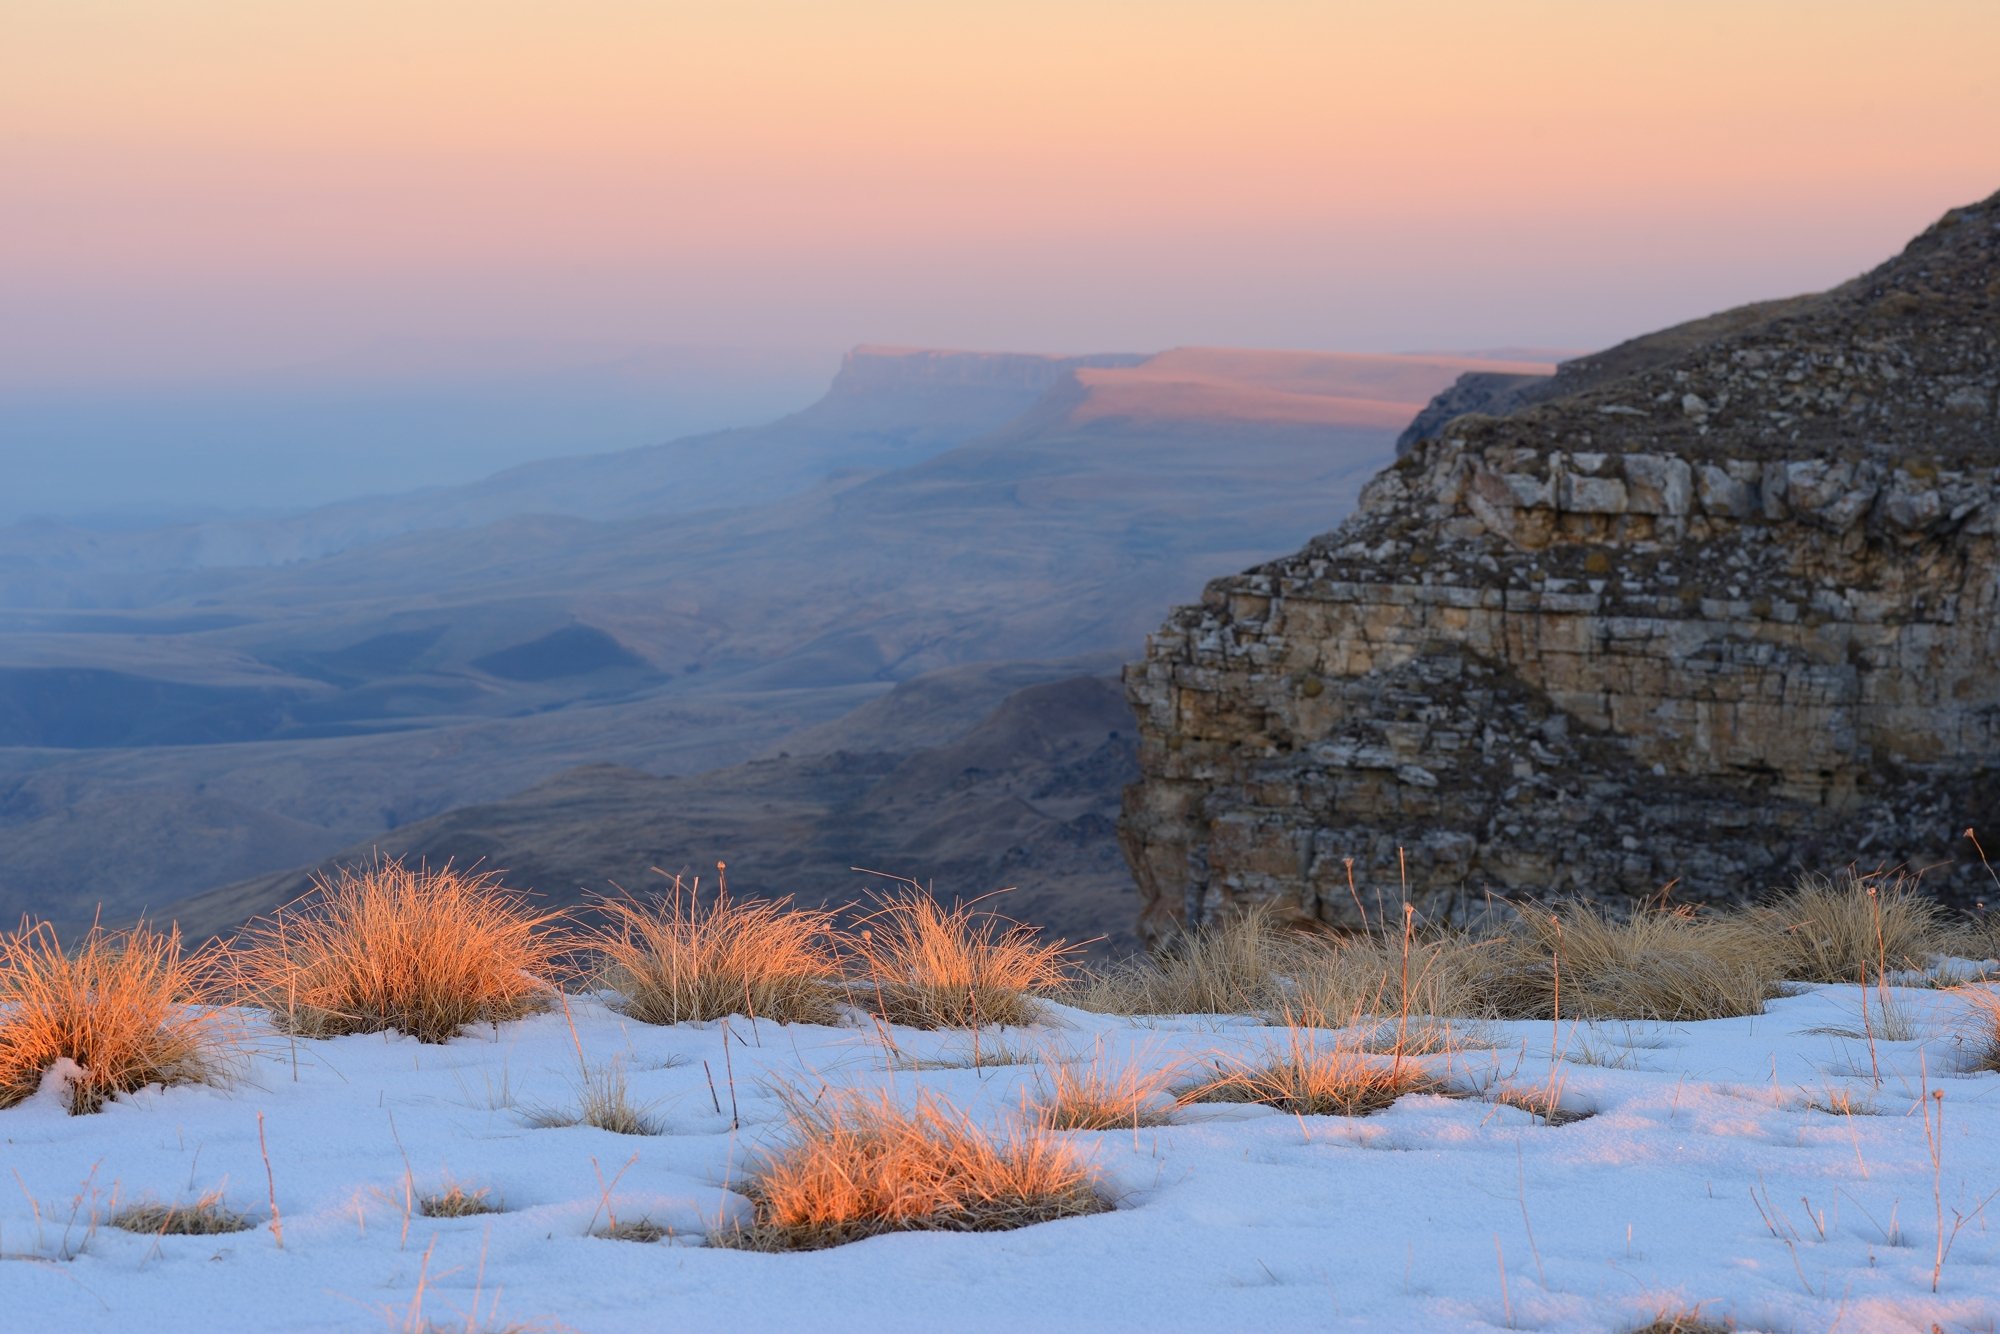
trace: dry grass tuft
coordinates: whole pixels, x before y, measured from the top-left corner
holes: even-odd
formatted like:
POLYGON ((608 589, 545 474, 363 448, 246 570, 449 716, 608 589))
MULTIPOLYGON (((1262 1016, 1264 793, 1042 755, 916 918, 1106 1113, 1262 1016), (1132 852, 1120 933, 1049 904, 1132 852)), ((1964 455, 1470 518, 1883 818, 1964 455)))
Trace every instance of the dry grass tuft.
POLYGON ((962 903, 947 909, 920 887, 913 884, 879 898, 877 907, 860 920, 853 946, 865 973, 850 984, 850 1000, 891 1023, 921 1028, 1019 1026, 1032 1023, 1041 1011, 1035 995, 1054 991, 1067 980, 1070 947, 1060 941, 1038 941, 1036 930, 962 903))
POLYGON ((1175 1101, 1171 1091, 1183 1073, 1177 1065, 1154 1068, 1107 1066, 1100 1048, 1087 1063, 1078 1060, 1050 1061, 1038 1074, 1030 1108, 1038 1123, 1047 1129, 1101 1131, 1163 1125, 1169 1122, 1175 1101))
POLYGON ((439 1191, 417 1196, 417 1212, 426 1217, 437 1218, 458 1218, 503 1213, 503 1206, 491 1199, 491 1191, 487 1189, 468 1191, 461 1184, 454 1183, 439 1191))
POLYGON ((81 1070, 69 1082, 70 1111, 80 1114, 96 1111, 111 1097, 150 1085, 208 1081, 216 1078, 235 1037, 220 1012, 194 1006, 205 997, 202 961, 183 954, 177 931, 160 932, 142 924, 128 931, 110 931, 94 924, 72 951, 65 951, 52 924, 23 922, 19 930, 0 936, 0 1109, 32 1096, 51 1067, 68 1060, 81 1070))
POLYGON ((1634 1330, 1632 1334, 1732 1334, 1735 1329, 1733 1322, 1718 1322, 1703 1315, 1698 1308, 1674 1312, 1663 1311, 1651 1322, 1634 1330))
POLYGON ((522 893, 501 887, 495 875, 409 867, 393 859, 356 868, 343 867, 301 899, 246 927, 227 952, 243 996, 270 1012, 284 1031, 313 1038, 393 1029, 427 1042, 447 1042, 469 1024, 516 1019, 548 1005, 563 940, 547 928, 558 914, 532 910, 522 893))
POLYGON ((1560 1100, 1560 1088, 1550 1086, 1528 1087, 1516 1085, 1502 1085, 1487 1090, 1484 1096, 1490 1102, 1515 1108, 1533 1115, 1551 1128, 1578 1123, 1595 1115, 1594 1111, 1563 1106, 1560 1100))
POLYGON ((698 886, 688 887, 676 875, 670 892, 650 904, 619 897, 602 900, 597 907, 610 920, 585 939, 609 964, 609 983, 623 998, 625 1012, 643 1022, 661 1024, 717 1019, 740 1013, 784 1023, 834 1024, 840 1019, 840 994, 833 982, 840 968, 832 944, 833 914, 790 907, 788 900, 736 902, 721 889, 705 907, 698 902, 698 886))
POLYGON ((931 1056, 912 1055, 893 1045, 886 1047, 886 1069, 914 1073, 941 1070, 979 1070, 1000 1067, 1039 1064, 1043 1059, 1040 1053, 1025 1048, 989 1043, 931 1056))
POLYGON ((1397 1061, 1385 1062, 1350 1046, 1338 1044, 1323 1046, 1314 1031, 1291 1027, 1285 1045, 1256 1058, 1219 1062, 1212 1077, 1179 1091, 1180 1102, 1257 1103, 1300 1115, 1365 1116, 1384 1109, 1408 1093, 1447 1093, 1447 1086, 1414 1064, 1397 1061))
POLYGON ((1639 910, 1621 919, 1592 904, 1575 902, 1550 911, 1528 909, 1488 943, 1475 986, 1484 1006, 1497 1017, 1511 1019, 1575 1018, 1686 1021, 1758 1014, 1770 994, 1768 957, 1758 937, 1727 922, 1697 918, 1691 910, 1639 910))
POLYGON ((723 1245, 766 1251, 821 1249, 885 1233, 916 1230, 999 1231, 1108 1209, 1095 1188, 1095 1174, 1075 1148, 1038 1125, 992 1133, 933 1095, 924 1092, 909 1110, 898 1106, 884 1093, 827 1090, 815 1101, 787 1092, 790 1142, 765 1162, 744 1189, 756 1207, 752 1225, 716 1238, 723 1245))
POLYGON ((619 1220, 590 1234, 598 1238, 647 1244, 656 1243, 670 1236, 672 1231, 663 1225, 644 1217, 636 1219, 619 1220))
POLYGON ((583 1069, 577 1089, 577 1105, 572 1109, 536 1108, 526 1113, 530 1125, 539 1128, 564 1128, 582 1125, 621 1135, 652 1136, 664 1133, 664 1127, 655 1114, 652 1105, 634 1103, 630 1098, 626 1073, 621 1063, 613 1062, 583 1069))
POLYGON ((168 1204, 146 1201, 136 1202, 112 1212, 106 1220, 111 1226, 135 1233, 155 1235, 216 1235, 246 1231, 254 1225, 254 1219, 230 1209, 221 1202, 222 1191, 218 1189, 187 1204, 168 1204))
POLYGON ((1487 945, 1456 932, 1413 936, 1406 945, 1401 937, 1361 935, 1326 941, 1310 941, 1290 959, 1287 995, 1279 1014, 1284 1021, 1310 1027, 1334 1027, 1397 1016, 1394 1022, 1381 1023, 1362 1043, 1372 1049, 1417 1054, 1441 1052, 1464 1045, 1464 1036, 1448 1020, 1475 1013, 1479 1004, 1476 982, 1486 958, 1487 945))
POLYGON ((1287 978, 1298 970, 1309 946, 1301 933, 1265 911, 1253 910, 1181 935, 1156 957, 1129 960, 1084 972, 1062 998, 1069 1004, 1092 1012, 1125 1015, 1246 1014, 1260 1012, 1284 1001, 1287 978))
POLYGON ((1880 1115, 1880 1108, 1849 1089, 1827 1086, 1819 1094, 1807 1097, 1801 1105, 1806 1109, 1830 1115, 1848 1116, 1867 1115, 1880 1115))
POLYGON ((1769 957, 1774 976, 1802 982, 1847 983, 1879 978, 1884 970, 1922 970, 1951 944, 1944 909, 1920 889, 1916 878, 1905 873, 1840 873, 1834 876, 1805 876, 1794 888, 1742 917, 1739 929, 1757 938, 1769 957))
POLYGON ((1971 1016, 1976 1026, 1972 1054, 1967 1069, 1983 1071, 2000 1071, 2000 993, 1986 987, 1967 987, 1962 992, 1969 1005, 1971 1016))

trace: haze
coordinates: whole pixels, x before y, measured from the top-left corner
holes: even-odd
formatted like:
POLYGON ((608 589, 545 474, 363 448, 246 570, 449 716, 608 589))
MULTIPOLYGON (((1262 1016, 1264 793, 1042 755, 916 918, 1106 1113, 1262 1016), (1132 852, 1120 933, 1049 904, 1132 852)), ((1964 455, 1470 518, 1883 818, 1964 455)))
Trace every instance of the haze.
POLYGON ((1385 6, 1021 0, 1005 5, 734 0, 730 3, 252 4, 21 0, 0 19, 0 441, 10 474, 0 516, 275 507, 474 476, 528 457, 610 449, 786 411, 810 400, 854 342, 1053 351, 1153 351, 1180 344, 1362 350, 1587 347, 1752 298, 1829 286, 1873 262, 1948 206, 1987 193, 2000 165, 2000 9, 1983 0, 1687 0, 1671 5, 1445 0, 1385 6))

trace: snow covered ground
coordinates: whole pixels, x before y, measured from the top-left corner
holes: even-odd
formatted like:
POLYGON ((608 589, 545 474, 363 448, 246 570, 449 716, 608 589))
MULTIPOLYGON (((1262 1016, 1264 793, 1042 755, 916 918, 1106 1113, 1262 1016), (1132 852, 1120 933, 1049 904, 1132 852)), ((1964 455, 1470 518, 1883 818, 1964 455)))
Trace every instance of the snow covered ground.
MULTIPOLYGON (((233 1085, 148 1090, 90 1116, 66 1116, 53 1089, 0 1115, 0 1329, 271 1331, 529 1325, 580 1330, 1622 1330, 1689 1309, 1749 1331, 2000 1329, 2000 1204, 1980 1210, 2000 1184, 2000 1073, 1965 1073, 1974 1033, 1964 995, 1916 988, 1893 991, 1908 1039, 1865 1041, 1859 988, 1833 985, 1774 1000, 1765 1016, 1698 1023, 1483 1024, 1487 1046, 1425 1061, 1462 1084, 1559 1089, 1561 1105, 1590 1116, 1559 1126, 1490 1099, 1413 1096, 1369 1118, 1301 1118, 1250 1105, 1189 1105, 1165 1128, 1075 1134, 1100 1168, 1116 1210, 1000 1234, 895 1234, 817 1253, 757 1254, 703 1245, 703 1234, 749 1209, 732 1187, 784 1124, 771 1081, 934 1090, 987 1118, 1018 1116, 1037 1066, 894 1070, 876 1028, 635 1024, 593 999, 572 1000, 576 1038, 560 1010, 430 1047, 393 1035, 292 1042, 262 1030, 233 1085), (536 1128, 532 1112, 575 1105, 579 1041, 591 1063, 619 1062, 664 1133, 626 1137, 587 1127, 536 1128), (226 1236, 141 1236, 102 1225, 120 1202, 189 1200, 216 1188, 261 1226, 226 1236), (405 1176, 419 1194, 454 1184, 490 1191, 506 1212, 451 1220, 408 1215, 405 1176), (593 1237, 610 1215, 665 1224, 672 1235, 652 1244, 593 1237), (1939 1209, 1951 1248, 1933 1296, 1939 1209), (1844 1094, 1876 1115, 1821 1111, 1844 1094), (269 1225, 272 1190, 282 1217, 282 1246, 269 1225)), ((1257 1051, 1283 1036, 1249 1018, 1116 1019, 1052 1006, 1045 1026, 982 1036, 982 1046, 1154 1064, 1257 1051)), ((969 1034, 893 1031, 905 1057, 970 1056, 969 1034)))

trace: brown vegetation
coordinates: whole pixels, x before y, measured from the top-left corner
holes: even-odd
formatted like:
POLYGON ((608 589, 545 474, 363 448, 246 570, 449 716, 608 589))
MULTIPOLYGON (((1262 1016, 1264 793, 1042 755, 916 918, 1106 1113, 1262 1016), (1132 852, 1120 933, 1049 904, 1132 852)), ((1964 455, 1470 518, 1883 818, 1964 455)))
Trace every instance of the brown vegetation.
POLYGON ((244 928, 227 952, 241 995, 268 1011, 283 1031, 311 1038, 394 1029, 428 1042, 447 1042, 469 1024, 517 1019, 549 1004, 563 939, 549 928, 556 915, 533 910, 522 893, 502 887, 494 875, 463 872, 448 866, 433 870, 385 860, 359 867, 343 867, 300 900, 244 928))
POLYGON ((70 1111, 94 1112, 113 1096, 149 1085, 205 1081, 216 1078, 234 1037, 223 1014, 193 1004, 204 998, 201 961, 183 954, 177 931, 160 932, 144 925, 118 932, 93 925, 75 948, 66 952, 50 923, 23 923, 18 930, 0 936, 0 1109, 34 1095, 48 1069, 66 1059, 80 1068, 69 1085, 70 1111))
POLYGON ((1228 1060, 1217 1064, 1211 1077, 1180 1091, 1181 1102, 1226 1102, 1262 1104, 1299 1115, 1364 1116, 1386 1108, 1406 1094, 1448 1092, 1446 1085, 1413 1063, 1382 1060, 1347 1045, 1325 1043, 1311 1029, 1288 1028, 1285 1044, 1256 1058, 1228 1060))
POLYGON ((249 1216, 230 1209, 221 1202, 222 1191, 218 1189, 186 1204, 167 1204, 147 1201, 137 1202, 115 1210, 106 1220, 110 1226, 137 1233, 157 1235, 216 1235, 245 1231, 254 1225, 249 1216))
POLYGON ((1759 1014, 1771 992, 1768 954, 1761 937, 1726 918, 1706 919, 1687 909, 1640 909, 1620 918, 1591 903, 1569 903, 1550 910, 1527 909, 1487 944, 1474 986, 1483 1009, 1495 1017, 1509 1019, 1573 1018, 1684 1021, 1759 1014))
POLYGON ((717 1237, 722 1244, 758 1250, 820 1249, 887 1232, 918 1230, 998 1231, 1107 1209, 1095 1188, 1095 1174, 1074 1147, 1045 1129, 1031 1124, 1000 1132, 987 1131, 931 1093, 920 1094, 913 1108, 901 1108, 885 1093, 829 1090, 816 1099, 788 1094, 789 1143, 770 1157, 744 1188, 756 1207, 752 1225, 717 1237))
POLYGON ((1886 970, 1921 970, 1948 945, 1946 915, 1937 902, 1921 890, 1916 877, 1898 872, 1857 873, 1845 870, 1833 876, 1805 875, 1792 889, 1744 916, 1740 927, 1762 938, 1774 976, 1796 981, 1834 983, 1880 980, 1886 970))
POLYGON ((669 893, 648 904, 625 898, 604 899, 596 906, 608 921, 584 939, 608 965, 607 981, 621 995, 626 1013, 643 1022, 661 1024, 720 1018, 739 1013, 774 1021, 831 1024, 839 1019, 838 964, 829 912, 793 908, 786 899, 737 902, 721 888, 706 906, 699 903, 698 888, 675 876, 669 893))
POLYGON ((1056 1060, 1046 1063, 1038 1073, 1031 1109, 1038 1123, 1051 1130, 1118 1130, 1166 1124, 1175 1103, 1171 1091, 1183 1073, 1177 1065, 1151 1069, 1132 1065, 1108 1067, 1099 1049, 1089 1061, 1056 1060))
POLYGON ((947 908, 920 887, 911 883, 880 898, 876 907, 860 920, 852 945, 862 972, 849 986, 852 1001, 889 1022, 923 1028, 1025 1025, 1034 1021, 1040 1012, 1035 996, 1056 990, 1066 981, 1069 946, 1059 941, 1040 941, 1035 930, 964 903, 947 908))

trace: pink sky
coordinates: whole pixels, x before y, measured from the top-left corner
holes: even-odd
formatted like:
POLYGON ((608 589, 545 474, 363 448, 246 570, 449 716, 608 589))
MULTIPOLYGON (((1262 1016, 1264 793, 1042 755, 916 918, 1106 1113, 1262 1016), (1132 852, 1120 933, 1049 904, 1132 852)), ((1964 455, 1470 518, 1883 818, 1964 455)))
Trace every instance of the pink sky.
POLYGON ((837 346, 859 341, 1076 351, 1198 344, 1379 350, 1520 345, 1592 346, 1738 301, 1826 286, 1883 257, 1947 207, 2000 189, 2000 5, 1988 0, 1401 0, 1397 3, 1135 0, 529 2, 19 0, 0 20, 0 379, 18 385, 242 374, 336 358, 383 363, 471 343, 837 346))

